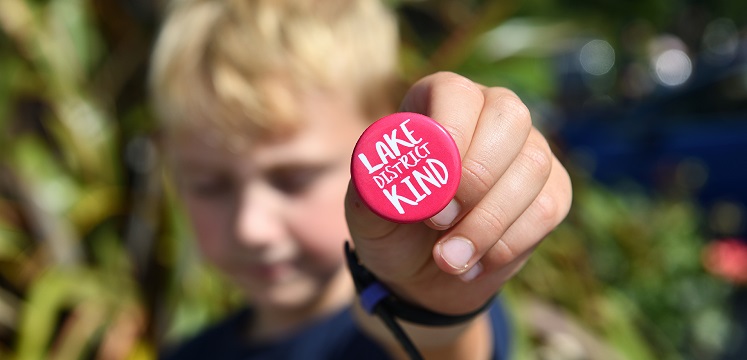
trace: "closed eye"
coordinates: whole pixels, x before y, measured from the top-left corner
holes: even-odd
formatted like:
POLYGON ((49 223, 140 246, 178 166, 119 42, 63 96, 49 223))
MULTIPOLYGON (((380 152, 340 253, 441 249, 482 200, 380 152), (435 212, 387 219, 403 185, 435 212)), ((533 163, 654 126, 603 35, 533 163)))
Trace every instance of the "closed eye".
POLYGON ((232 195, 234 192, 234 183, 227 176, 217 175, 215 176, 200 176, 192 178, 181 179, 182 188, 189 194, 200 198, 207 199, 217 198, 232 195))
POLYGON ((282 167, 271 170, 268 174, 268 179, 270 184, 277 189, 282 192, 289 195, 299 195, 304 193, 313 187, 316 183, 328 170, 328 166, 306 165, 296 165, 292 166, 282 167))

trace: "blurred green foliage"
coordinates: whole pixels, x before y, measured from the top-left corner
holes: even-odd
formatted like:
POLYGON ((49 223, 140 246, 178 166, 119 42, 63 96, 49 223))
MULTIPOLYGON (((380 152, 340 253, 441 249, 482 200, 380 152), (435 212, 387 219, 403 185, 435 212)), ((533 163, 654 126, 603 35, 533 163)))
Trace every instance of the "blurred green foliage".
MULTIPOLYGON (((149 110, 144 83, 150 47, 163 6, 160 2, 83 0, 54 1, 0 0, 0 255, 0 359, 154 358, 163 344, 183 338, 238 305, 238 293, 200 262, 155 145, 157 126, 149 110)), ((684 196, 651 194, 634 186, 613 190, 600 186, 580 171, 574 171, 574 206, 568 220, 548 238, 522 272, 504 291, 517 323, 516 352, 519 358, 574 359, 634 359, 715 358, 724 348, 732 327, 724 304, 732 287, 707 275, 699 264, 705 238, 700 210, 684 196)), ((634 20, 646 21, 654 33, 679 30, 678 16, 703 8, 674 0, 590 3, 579 1, 392 1, 402 17, 404 74, 411 80, 434 70, 455 70, 485 83, 506 85, 519 91, 536 110, 558 95, 552 68, 553 56, 577 36, 595 34, 619 43, 619 31, 634 20), (508 29, 515 39, 499 41, 508 29)), ((745 2, 712 2, 704 16, 747 15, 745 2)))

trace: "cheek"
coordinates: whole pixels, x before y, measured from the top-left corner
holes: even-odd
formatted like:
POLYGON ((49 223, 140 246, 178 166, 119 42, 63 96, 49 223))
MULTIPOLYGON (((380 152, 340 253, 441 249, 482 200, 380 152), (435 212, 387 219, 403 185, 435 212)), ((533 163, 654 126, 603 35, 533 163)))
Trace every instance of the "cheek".
POLYGON ((350 238, 344 213, 344 199, 348 181, 347 170, 341 176, 337 176, 321 186, 313 197, 309 198, 304 207, 305 214, 301 225, 308 236, 298 237, 304 239, 304 247, 308 253, 327 264, 336 266, 340 264, 343 258, 343 242, 350 238))
POLYGON ((220 223, 221 213, 212 207, 204 204, 198 201, 191 201, 187 200, 186 202, 188 219, 191 224, 200 252, 206 259, 216 265, 221 266, 222 259, 225 254, 225 250, 222 245, 226 241, 222 241, 225 236, 224 232, 225 226, 220 223))

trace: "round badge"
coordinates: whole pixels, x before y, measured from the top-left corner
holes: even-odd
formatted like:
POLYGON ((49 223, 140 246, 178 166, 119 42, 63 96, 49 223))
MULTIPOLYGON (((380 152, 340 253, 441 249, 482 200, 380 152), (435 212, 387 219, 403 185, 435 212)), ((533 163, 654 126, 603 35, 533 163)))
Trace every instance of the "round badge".
POLYGON ((351 175, 355 186, 361 198, 371 210, 379 216, 390 221, 402 223, 412 223, 422 221, 435 215, 443 209, 455 195, 461 176, 461 161, 457 147, 453 139, 442 126, 425 115, 407 112, 388 115, 371 124, 360 137, 354 149, 351 162, 351 175))

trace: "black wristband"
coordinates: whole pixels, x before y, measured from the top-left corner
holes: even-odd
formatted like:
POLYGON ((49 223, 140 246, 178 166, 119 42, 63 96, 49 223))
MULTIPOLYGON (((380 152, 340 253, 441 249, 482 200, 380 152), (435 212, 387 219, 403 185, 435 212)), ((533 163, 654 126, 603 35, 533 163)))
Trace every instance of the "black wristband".
POLYGON ((345 253, 348 267, 354 282, 356 290, 360 297, 362 307, 369 313, 379 315, 413 359, 421 358, 414 346, 400 327, 394 322, 393 316, 411 323, 432 326, 447 326, 456 325, 472 319, 487 309, 493 301, 492 297, 483 306, 472 312, 460 315, 450 315, 438 313, 429 310, 409 303, 397 298, 367 269, 361 264, 354 250, 350 246, 350 242, 345 242, 345 253))
POLYGON ((394 316, 412 323, 433 326, 447 326, 456 325, 470 320, 488 308, 492 302, 492 298, 477 310, 466 314, 456 315, 450 315, 438 313, 429 310, 406 302, 393 295, 370 271, 360 264, 356 253, 350 248, 350 244, 346 241, 345 250, 348 265, 355 284, 356 290, 360 296, 363 308, 371 314, 376 306, 382 306, 394 316))

